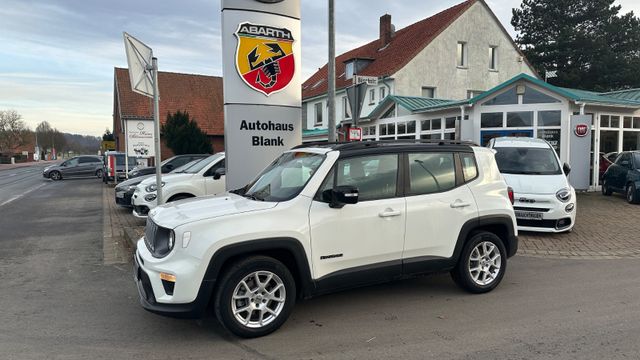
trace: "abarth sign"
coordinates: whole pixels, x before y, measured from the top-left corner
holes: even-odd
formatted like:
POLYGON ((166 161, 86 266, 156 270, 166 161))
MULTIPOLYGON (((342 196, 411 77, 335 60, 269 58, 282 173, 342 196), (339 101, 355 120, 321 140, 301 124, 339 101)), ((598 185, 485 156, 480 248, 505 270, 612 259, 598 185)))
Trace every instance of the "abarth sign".
POLYGON ((294 39, 291 31, 285 28, 281 28, 244 22, 239 25, 235 34, 238 39, 236 55, 236 68, 240 76, 249 87, 268 96, 285 88, 291 81, 295 73, 295 65, 293 51, 293 45, 294 39))

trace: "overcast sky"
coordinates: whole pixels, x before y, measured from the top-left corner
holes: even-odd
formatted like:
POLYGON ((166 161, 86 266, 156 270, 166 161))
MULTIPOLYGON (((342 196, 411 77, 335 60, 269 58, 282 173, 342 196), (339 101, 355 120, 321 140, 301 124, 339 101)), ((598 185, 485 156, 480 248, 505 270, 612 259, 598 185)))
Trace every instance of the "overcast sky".
MULTIPOLYGON (((159 60, 159 70, 221 76, 220 0, 134 0, 3 0, 0 11, 0 110, 16 109, 32 129, 41 121, 46 120, 61 131, 84 134, 99 135, 112 126, 113 96, 113 67, 127 67, 121 31, 127 31, 152 47, 159 60)), ((385 13, 391 14, 394 25, 399 29, 456 4, 463 0, 337 0, 336 5, 336 50, 338 54, 378 38, 378 18, 385 13)), ((327 61, 326 0, 302 0, 302 75, 304 80, 327 61)), ((486 0, 510 34, 515 35, 510 23, 511 8, 520 6, 520 0, 486 0)), ((640 0, 617 0, 624 12, 633 11, 640 14, 640 0)))

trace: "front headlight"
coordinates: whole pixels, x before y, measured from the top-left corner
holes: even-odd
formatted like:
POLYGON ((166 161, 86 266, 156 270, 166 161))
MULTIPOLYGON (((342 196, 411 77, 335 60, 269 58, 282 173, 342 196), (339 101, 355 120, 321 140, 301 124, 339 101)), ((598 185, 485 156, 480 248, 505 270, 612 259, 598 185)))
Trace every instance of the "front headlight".
POLYGON ((571 198, 571 193, 570 189, 566 188, 564 188, 556 192, 556 198, 562 202, 568 202, 571 198))
POLYGON ((135 190, 137 186, 138 185, 131 185, 127 187, 127 191, 135 191, 135 190))
POLYGON ((175 232, 172 230, 170 230, 169 235, 168 244, 168 248, 170 252, 173 248, 175 243, 175 232))
MULTIPOLYGON (((157 190, 157 187, 155 183, 148 185, 145 189, 146 192, 153 192, 157 190)), ((165 183, 166 182, 161 182, 162 187, 164 187, 165 183)))

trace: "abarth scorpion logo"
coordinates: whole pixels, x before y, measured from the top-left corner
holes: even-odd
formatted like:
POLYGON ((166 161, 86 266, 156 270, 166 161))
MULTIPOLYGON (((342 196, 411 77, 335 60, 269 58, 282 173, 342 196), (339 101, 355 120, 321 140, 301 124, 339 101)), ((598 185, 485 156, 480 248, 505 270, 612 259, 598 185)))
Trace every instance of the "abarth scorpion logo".
POLYGON ((236 54, 236 68, 240 76, 248 86, 268 96, 285 88, 291 81, 295 72, 295 65, 293 53, 293 44, 294 40, 291 32, 287 29, 249 23, 250 22, 240 23, 235 34, 238 39, 238 44, 236 54))

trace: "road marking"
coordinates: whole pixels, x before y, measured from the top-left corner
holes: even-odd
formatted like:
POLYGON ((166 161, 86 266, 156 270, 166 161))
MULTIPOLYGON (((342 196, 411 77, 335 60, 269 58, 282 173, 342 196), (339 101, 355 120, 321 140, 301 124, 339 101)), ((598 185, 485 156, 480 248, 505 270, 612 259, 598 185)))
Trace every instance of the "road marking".
POLYGON ((1 207, 14 201, 26 195, 31 192, 36 190, 48 184, 45 183, 30 189, 5 201, 2 203, 0 203, 0 207, 1 207))

